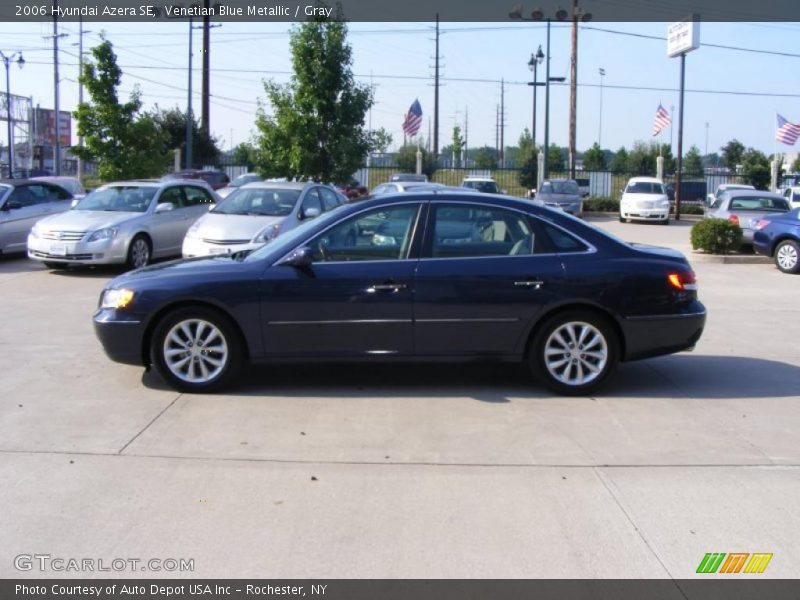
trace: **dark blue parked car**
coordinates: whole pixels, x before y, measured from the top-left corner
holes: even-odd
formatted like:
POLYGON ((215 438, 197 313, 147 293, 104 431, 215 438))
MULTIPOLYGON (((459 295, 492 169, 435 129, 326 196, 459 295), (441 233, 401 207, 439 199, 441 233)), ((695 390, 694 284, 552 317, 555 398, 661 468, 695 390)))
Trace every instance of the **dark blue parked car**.
POLYGON ((785 273, 795 274, 800 273, 800 208, 780 214, 766 216, 757 222, 753 240, 754 251, 766 256, 773 257, 777 268, 785 273))
POLYGON ((697 298, 695 277, 685 257, 677 251, 625 243, 574 217, 517 199, 494 195, 445 191, 385 196, 346 206, 305 223, 252 252, 159 264, 120 276, 107 284, 94 317, 95 330, 109 357, 118 362, 153 366, 178 390, 208 392, 230 382, 246 361, 387 359, 464 361, 477 360, 525 361, 546 385, 563 394, 587 394, 598 386, 620 362, 692 349, 703 331, 707 311, 697 298))

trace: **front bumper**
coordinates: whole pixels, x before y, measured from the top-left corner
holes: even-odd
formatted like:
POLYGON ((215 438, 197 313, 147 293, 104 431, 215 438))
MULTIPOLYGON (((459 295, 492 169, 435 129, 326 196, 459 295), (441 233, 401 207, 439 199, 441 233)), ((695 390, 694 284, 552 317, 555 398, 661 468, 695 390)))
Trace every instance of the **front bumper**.
POLYGON ((198 238, 184 238, 182 249, 182 254, 183 258, 187 258, 230 254, 241 251, 254 250, 263 246, 264 242, 253 243, 253 242, 233 244, 210 243, 198 238))
POLYGON ((113 309, 98 309, 93 316, 93 322, 96 335, 100 341, 107 356, 113 361, 126 364, 137 365, 144 365, 145 361, 143 352, 144 326, 142 322, 134 317, 119 314, 113 309))
POLYGON ((690 312, 671 315, 660 315, 622 318, 621 323, 625 340, 625 361, 635 360, 674 353, 693 348, 702 335, 706 319, 706 309, 698 300, 694 305, 690 312))
POLYGON ((127 258, 127 247, 126 240, 118 237, 110 240, 106 239, 90 242, 82 240, 78 241, 62 241, 37 238, 29 234, 27 244, 28 257, 35 260, 77 265, 120 264, 125 262, 127 258))
POLYGON ((661 208, 639 208, 635 206, 622 206, 620 212, 621 216, 626 219, 646 221, 653 220, 668 220, 669 216, 669 207, 661 208))

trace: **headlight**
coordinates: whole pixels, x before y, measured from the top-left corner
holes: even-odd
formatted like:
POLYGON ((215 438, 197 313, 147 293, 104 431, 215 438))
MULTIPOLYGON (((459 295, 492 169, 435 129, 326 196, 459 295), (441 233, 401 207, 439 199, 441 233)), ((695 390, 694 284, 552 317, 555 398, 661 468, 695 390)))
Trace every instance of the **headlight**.
POLYGON ((277 237, 280 231, 281 224, 279 222, 268 227, 253 238, 252 243, 264 243, 269 241, 277 237))
POLYGON ((670 206, 670 203, 668 199, 664 199, 659 201, 659 206, 662 208, 666 208, 670 206))
POLYGON ((134 297, 134 293, 132 290, 124 289, 110 289, 104 291, 101 300, 101 308, 112 308, 119 309, 124 308, 131 304, 134 297))
POLYGON ((111 228, 106 228, 96 231, 89 237, 87 241, 91 242, 108 239, 112 239, 116 236, 119 231, 117 227, 109 227, 111 228))
POLYGON ((194 239, 198 237, 199 225, 199 224, 195 223, 197 224, 192 225, 188 230, 185 237, 187 238, 194 239))

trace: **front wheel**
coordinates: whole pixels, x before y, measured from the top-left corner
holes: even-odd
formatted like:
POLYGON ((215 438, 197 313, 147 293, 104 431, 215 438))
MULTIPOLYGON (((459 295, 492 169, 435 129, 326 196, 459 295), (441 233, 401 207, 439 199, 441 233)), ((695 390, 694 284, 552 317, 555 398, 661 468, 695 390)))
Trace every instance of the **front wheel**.
POLYGON ((145 266, 150 262, 151 254, 151 248, 148 239, 143 235, 136 235, 129 246, 126 264, 130 269, 137 269, 145 266))
POLYGON ((538 330, 531 344, 528 359, 531 370, 542 383, 559 394, 568 395, 585 395, 594 391, 614 369, 619 359, 619 344, 616 333, 606 318, 589 311, 578 310, 562 313, 549 320, 538 330))
POLYGON ((243 361, 243 344, 235 328, 228 318, 213 310, 202 307, 188 307, 174 311, 161 320, 154 331, 151 348, 153 362, 160 375, 179 391, 188 392, 209 392, 220 388, 232 380, 240 368, 243 361))
POLYGON ((661 222, 662 225, 664 225, 668 226, 670 222, 670 221, 669 217, 661 222))
POLYGON ((774 254, 774 260, 777 267, 780 271, 790 274, 795 274, 800 272, 800 245, 796 242, 792 240, 785 240, 776 247, 774 254))

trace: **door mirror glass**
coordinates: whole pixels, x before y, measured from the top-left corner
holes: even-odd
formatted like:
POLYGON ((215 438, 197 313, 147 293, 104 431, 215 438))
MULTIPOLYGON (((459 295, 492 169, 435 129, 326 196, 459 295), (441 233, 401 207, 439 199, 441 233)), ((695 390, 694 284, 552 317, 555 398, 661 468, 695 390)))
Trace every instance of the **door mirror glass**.
POLYGON ((174 210, 175 206, 172 202, 162 202, 157 205, 155 213, 159 213, 166 212, 174 210))
POLYGON ((288 256, 279 263, 279 266, 289 266, 297 268, 309 267, 313 262, 313 252, 311 248, 307 246, 303 246, 296 249, 288 256))
POLYGON ((72 200, 70 204, 71 208, 73 208, 78 204, 79 200, 79 199, 76 198, 72 200))
POLYGON ((301 210, 301 219, 310 219, 318 217, 321 213, 320 209, 313 207, 308 207, 310 208, 305 208, 301 210))

